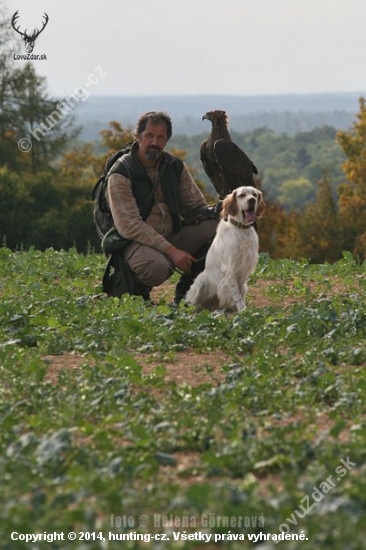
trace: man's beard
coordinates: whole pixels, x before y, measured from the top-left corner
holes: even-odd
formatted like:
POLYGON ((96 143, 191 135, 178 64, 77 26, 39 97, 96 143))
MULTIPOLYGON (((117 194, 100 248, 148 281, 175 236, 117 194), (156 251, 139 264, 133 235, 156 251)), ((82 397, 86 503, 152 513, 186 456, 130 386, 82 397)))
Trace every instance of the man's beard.
POLYGON ((151 147, 147 149, 145 155, 147 158, 148 159, 152 161, 156 161, 160 156, 161 155, 161 151, 159 148, 155 147, 151 147))

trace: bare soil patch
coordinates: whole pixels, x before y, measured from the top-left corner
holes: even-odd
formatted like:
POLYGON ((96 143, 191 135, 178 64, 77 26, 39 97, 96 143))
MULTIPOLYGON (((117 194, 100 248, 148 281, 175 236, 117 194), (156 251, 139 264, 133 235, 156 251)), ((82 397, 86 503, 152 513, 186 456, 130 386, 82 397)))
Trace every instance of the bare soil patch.
POLYGON ((222 370, 222 366, 226 363, 231 360, 228 355, 220 351, 202 353, 198 353, 193 350, 186 350, 188 351, 176 353, 173 358, 165 359, 160 359, 158 353, 150 354, 135 354, 134 357, 143 368, 143 375, 147 377, 152 374, 155 368, 160 365, 165 366, 166 370, 165 380, 168 382, 174 382, 178 384, 185 383, 192 386, 196 386, 205 383, 216 385, 220 383, 224 380, 225 376, 222 370))
POLYGON ((45 380, 53 384, 57 382, 60 371, 64 369, 80 369, 81 365, 85 361, 85 357, 83 355, 70 353, 58 355, 48 355, 43 358, 48 368, 47 372, 45 376, 45 380))
MULTIPOLYGON (((188 350, 184 352, 178 352, 173 356, 168 358, 164 357, 162 358, 159 353, 146 354, 140 353, 132 354, 135 359, 142 367, 143 376, 148 377, 152 375, 155 368, 162 365, 166 368, 166 373, 165 378, 166 382, 174 382, 178 384, 186 384, 195 386, 206 383, 214 385, 218 385, 225 379, 225 375, 222 371, 222 366, 226 363, 231 361, 230 356, 220 351, 202 353, 198 353, 193 350, 188 350)), ((44 380, 54 384, 57 382, 59 374, 63 369, 81 369, 86 360, 84 356, 79 354, 66 353, 61 355, 49 355, 44 357, 48 369, 44 380)))

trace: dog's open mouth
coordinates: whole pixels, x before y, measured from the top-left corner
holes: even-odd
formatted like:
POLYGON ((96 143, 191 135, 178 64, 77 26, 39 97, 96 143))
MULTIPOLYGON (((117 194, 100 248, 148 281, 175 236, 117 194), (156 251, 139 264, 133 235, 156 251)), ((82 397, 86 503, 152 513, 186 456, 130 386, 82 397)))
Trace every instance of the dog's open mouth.
POLYGON ((249 224, 251 224, 255 222, 256 216, 255 209, 253 208, 251 208, 243 212, 243 217, 244 223, 249 224))

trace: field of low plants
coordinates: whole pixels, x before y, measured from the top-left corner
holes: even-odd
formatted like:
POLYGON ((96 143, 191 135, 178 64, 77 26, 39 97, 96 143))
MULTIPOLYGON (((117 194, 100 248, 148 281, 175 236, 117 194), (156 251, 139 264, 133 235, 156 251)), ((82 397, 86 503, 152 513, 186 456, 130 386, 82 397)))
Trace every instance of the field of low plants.
POLYGON ((356 264, 349 253, 333 265, 269 259, 264 253, 250 282, 246 310, 238 315, 204 311, 198 314, 183 305, 176 309, 170 307, 175 278, 153 292, 154 305, 147 306, 140 298, 106 299, 100 285, 106 259, 100 254, 33 250, 14 252, 0 247, 0 477, 0 550, 149 549, 221 548, 271 550, 277 547, 275 540, 264 540, 260 534, 302 534, 300 541, 280 541, 278 547, 290 550, 364 550, 366 531, 366 265, 356 264), (76 540, 24 542, 19 534, 76 533, 76 540), (170 541, 109 541, 109 534, 162 534, 170 541), (184 539, 176 533, 212 535, 208 542, 184 539), (247 537, 255 534, 256 544, 247 537))

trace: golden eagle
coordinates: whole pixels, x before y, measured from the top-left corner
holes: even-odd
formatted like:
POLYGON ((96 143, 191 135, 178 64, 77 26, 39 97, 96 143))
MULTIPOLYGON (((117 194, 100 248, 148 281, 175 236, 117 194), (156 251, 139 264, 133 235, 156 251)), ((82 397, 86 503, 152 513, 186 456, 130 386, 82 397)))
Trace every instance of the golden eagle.
POLYGON ((206 173, 212 182, 221 200, 239 186, 252 186, 256 187, 253 174, 258 174, 257 168, 248 157, 232 140, 228 130, 228 120, 226 112, 221 110, 212 110, 203 115, 202 120, 210 120, 212 124, 211 134, 202 144, 200 148, 200 158, 206 173))

